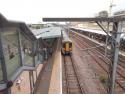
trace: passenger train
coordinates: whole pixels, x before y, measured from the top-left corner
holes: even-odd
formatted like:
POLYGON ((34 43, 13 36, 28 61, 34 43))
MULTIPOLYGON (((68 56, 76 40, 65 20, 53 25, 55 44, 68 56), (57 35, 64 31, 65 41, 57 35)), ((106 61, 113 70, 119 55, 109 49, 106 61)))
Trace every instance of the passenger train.
POLYGON ((65 31, 62 31, 62 46, 61 51, 63 55, 71 55, 72 53, 72 41, 71 40, 65 31))

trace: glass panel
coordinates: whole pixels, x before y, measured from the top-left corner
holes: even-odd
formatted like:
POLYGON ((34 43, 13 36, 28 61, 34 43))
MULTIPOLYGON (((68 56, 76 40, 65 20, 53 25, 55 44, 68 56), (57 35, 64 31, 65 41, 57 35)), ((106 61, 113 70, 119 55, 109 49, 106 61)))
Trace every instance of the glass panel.
POLYGON ((39 60, 38 55, 39 54, 35 55, 35 64, 37 64, 39 60))
POLYGON ((38 62, 39 60, 39 51, 38 42, 35 42, 34 45, 34 49, 35 57, 34 55, 35 59, 35 64, 40 63, 38 62))
POLYGON ((44 52, 43 51, 39 53, 39 59, 41 63, 43 62, 44 58, 44 52))
POLYGON ((22 34, 20 34, 21 36, 21 42, 22 54, 24 65, 29 66, 33 66, 33 56, 32 51, 33 53, 32 48, 32 44, 31 40, 27 38, 27 37, 22 34))
POLYGON ((45 54, 43 49, 43 45, 39 39, 38 46, 39 44, 38 49, 38 58, 41 64, 43 62, 45 54))
POLYGON ((0 61, 0 81, 3 80, 3 76, 1 64, 1 59, 0 61))
POLYGON ((2 37, 1 35, 2 39, 3 51, 4 52, 5 62, 7 66, 7 70, 8 78, 11 79, 9 78, 13 75, 14 71, 15 73, 16 71, 20 66, 19 59, 18 44, 18 34, 16 30, 17 29, 8 29, 10 30, 6 30, 5 32, 2 32, 2 37))

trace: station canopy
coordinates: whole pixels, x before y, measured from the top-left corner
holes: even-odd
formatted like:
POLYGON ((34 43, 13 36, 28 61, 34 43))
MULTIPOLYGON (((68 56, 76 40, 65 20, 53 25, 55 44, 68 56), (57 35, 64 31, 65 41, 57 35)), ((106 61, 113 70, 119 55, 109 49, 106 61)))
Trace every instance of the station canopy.
POLYGON ((42 38, 43 39, 54 38, 61 37, 61 28, 60 27, 56 27, 52 26, 54 27, 49 27, 41 29, 33 30, 32 31, 34 35, 35 35, 37 39, 42 38))
POLYGON ((35 36, 33 34, 26 24, 23 22, 13 21, 6 19, 1 13, 0 15, 0 28, 10 28, 14 27, 15 28, 19 28, 22 33, 26 33, 24 34, 27 35, 30 39, 35 40, 36 40, 35 36))
MULTIPOLYGON (((20 74, 22 71, 27 70, 31 70, 35 69, 37 63, 35 62, 38 62, 32 59, 34 59, 33 55, 32 57, 33 51, 37 45, 35 46, 34 47, 33 43, 36 44, 36 37, 34 35, 24 22, 13 21, 6 19, 1 13, 0 16, 0 46, 0 57, 3 57, 1 58, 0 59, 0 84, 3 80, 6 84, 8 82, 5 79, 12 81, 16 80, 16 79, 20 74)), ((35 57, 36 59, 38 55, 35 55, 35 57)), ((0 90, 2 90, 1 87, 0 90)))
POLYGON ((102 30, 90 29, 78 28, 74 28, 72 29, 80 30, 84 32, 97 33, 98 34, 105 35, 107 34, 103 31, 102 30))

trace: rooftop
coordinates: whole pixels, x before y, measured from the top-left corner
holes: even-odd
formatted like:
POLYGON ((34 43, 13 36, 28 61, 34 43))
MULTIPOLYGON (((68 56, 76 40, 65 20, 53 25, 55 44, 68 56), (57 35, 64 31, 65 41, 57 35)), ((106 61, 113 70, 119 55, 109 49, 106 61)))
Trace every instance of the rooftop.
POLYGON ((40 29, 32 30, 32 31, 34 35, 35 35, 37 39, 42 38, 43 39, 52 38, 61 37, 61 28, 59 27, 49 27, 47 28, 40 29))

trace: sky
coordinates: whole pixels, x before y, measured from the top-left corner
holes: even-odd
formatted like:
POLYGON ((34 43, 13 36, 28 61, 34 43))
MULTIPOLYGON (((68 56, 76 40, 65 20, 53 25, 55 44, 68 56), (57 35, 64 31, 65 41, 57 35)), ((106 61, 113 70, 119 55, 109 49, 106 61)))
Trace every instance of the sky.
MULTIPOLYGON (((109 11, 109 7, 110 3, 111 0, 1 0, 0 3, 0 13, 2 13, 7 19, 19 21, 23 21, 27 23, 41 23, 43 17, 90 17, 94 16, 100 11, 105 10, 109 11)), ((125 5, 125 0, 113 0, 116 5, 113 9, 113 11, 115 11, 121 8, 125 5), (121 7, 118 7, 119 6, 121 7)))

